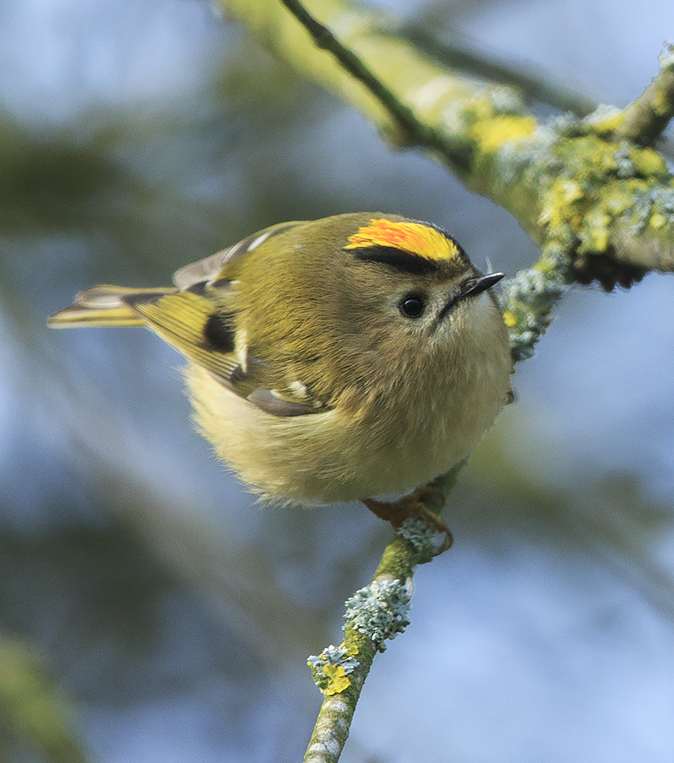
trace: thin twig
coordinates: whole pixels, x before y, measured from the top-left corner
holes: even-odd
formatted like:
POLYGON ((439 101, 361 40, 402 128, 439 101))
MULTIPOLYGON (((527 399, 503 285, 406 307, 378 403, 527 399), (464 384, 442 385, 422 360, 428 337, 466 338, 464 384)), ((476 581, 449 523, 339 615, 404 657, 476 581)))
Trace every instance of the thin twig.
POLYGON ((394 28, 393 32, 415 44, 419 49, 438 62, 453 69, 482 78, 491 82, 515 87, 521 91, 526 98, 546 104, 562 112, 570 112, 579 117, 585 117, 597 108, 598 103, 592 98, 551 80, 541 72, 532 73, 516 64, 499 61, 482 52, 477 52, 463 39, 457 35, 444 33, 441 37, 430 33, 419 24, 410 23, 394 28))
POLYGON ((315 19, 298 0, 281 0, 281 2, 305 28, 311 36, 317 47, 331 53, 345 70, 365 86, 368 90, 380 103, 396 123, 401 133, 396 142, 407 147, 417 147, 440 151, 458 167, 462 168, 468 165, 471 154, 471 148, 469 142, 458 139, 452 140, 419 120, 411 109, 399 100, 391 90, 378 78, 371 71, 356 53, 342 44, 329 29, 315 19))

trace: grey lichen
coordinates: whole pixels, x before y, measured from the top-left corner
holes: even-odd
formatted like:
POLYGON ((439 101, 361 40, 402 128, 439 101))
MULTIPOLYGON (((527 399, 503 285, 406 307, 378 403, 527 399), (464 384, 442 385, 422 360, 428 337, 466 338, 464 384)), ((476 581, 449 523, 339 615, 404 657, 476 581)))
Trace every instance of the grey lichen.
POLYGON ((606 104, 599 104, 595 110, 581 121, 580 124, 589 128, 587 132, 595 130, 610 122, 619 119, 623 111, 612 105, 606 104))
POLYGON ((351 628, 369 637, 381 652, 385 651, 384 640, 393 638, 402 633, 410 622, 408 618, 410 594, 407 586, 399 580, 391 579, 376 579, 369 585, 357 591, 345 604, 346 609, 344 629, 351 628))
POLYGON ((637 175, 637 171, 634 163, 632 160, 630 149, 626 142, 622 142, 617 150, 612 154, 616 162, 617 168, 616 172, 618 177, 622 179, 633 177, 637 175))
POLYGON ((425 557, 429 557, 433 555, 435 544, 435 540, 436 528, 427 521, 420 515, 416 514, 411 516, 404 520, 400 527, 396 529, 397 534, 409 542, 417 553, 421 554, 425 557))
POLYGON ((551 148, 558 136, 555 132, 544 127, 538 127, 529 139, 510 143, 504 143, 495 154, 497 171, 495 175, 495 181, 500 189, 507 189, 532 172, 540 175, 541 167, 548 166, 552 158, 551 148))
POLYGON ((494 114, 521 114, 525 108, 525 101, 517 90, 509 86, 492 86, 488 94, 494 114))
POLYGON ((674 70, 674 44, 670 43, 665 43, 665 49, 659 56, 659 64, 661 70, 670 69, 674 70))
POLYGON ((557 266, 545 270, 535 267, 521 271, 505 284, 501 298, 504 308, 504 319, 508 327, 511 350, 514 362, 532 357, 535 345, 552 320, 551 309, 568 288, 568 279, 564 274, 567 269, 563 252, 552 246, 547 247, 548 260, 551 264, 556 262, 557 266))
POLYGON ((634 204, 632 213, 633 221, 631 228, 632 234, 637 235, 649 224, 656 228, 665 223, 674 224, 674 188, 656 188, 645 190, 637 189, 633 196, 634 204))

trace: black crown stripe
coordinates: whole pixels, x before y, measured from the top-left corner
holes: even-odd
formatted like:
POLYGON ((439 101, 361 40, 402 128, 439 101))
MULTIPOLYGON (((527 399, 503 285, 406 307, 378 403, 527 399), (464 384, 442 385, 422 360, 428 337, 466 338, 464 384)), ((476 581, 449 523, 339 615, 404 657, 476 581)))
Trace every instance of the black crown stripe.
POLYGON ((390 246, 377 245, 350 249, 356 259, 384 264, 406 273, 417 275, 437 273, 439 269, 438 263, 415 254, 390 246))

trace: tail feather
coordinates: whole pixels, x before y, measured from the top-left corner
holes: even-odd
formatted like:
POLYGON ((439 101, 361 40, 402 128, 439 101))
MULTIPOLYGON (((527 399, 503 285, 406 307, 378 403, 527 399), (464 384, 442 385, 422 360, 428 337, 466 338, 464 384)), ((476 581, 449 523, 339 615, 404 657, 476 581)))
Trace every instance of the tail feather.
POLYGON ((65 328, 77 326, 141 326, 146 325, 146 321, 125 301, 126 297, 142 294, 148 297, 155 296, 159 299, 163 295, 175 292, 175 288, 141 289, 108 285, 101 285, 84 290, 77 295, 72 305, 59 311, 50 317, 48 325, 54 328, 65 328))

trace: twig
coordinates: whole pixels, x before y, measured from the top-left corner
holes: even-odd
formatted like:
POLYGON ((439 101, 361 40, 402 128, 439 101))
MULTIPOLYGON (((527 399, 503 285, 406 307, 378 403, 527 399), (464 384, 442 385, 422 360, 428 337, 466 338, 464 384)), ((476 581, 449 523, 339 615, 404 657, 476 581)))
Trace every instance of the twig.
POLYGON ((443 34, 441 38, 429 32, 419 24, 410 23, 395 27, 393 31, 413 43, 422 51, 437 61, 455 70, 462 71, 495 83, 516 87, 528 98, 547 104, 562 112, 570 112, 579 117, 585 117, 595 110, 598 104, 595 100, 549 79, 542 72, 534 74, 512 63, 506 63, 491 58, 485 54, 476 52, 466 42, 457 35, 443 34))
POLYGON ((452 139, 440 133, 418 119, 412 109, 400 101, 393 92, 377 77, 371 71, 359 56, 340 42, 330 30, 315 19, 298 0, 279 0, 308 31, 317 47, 331 53, 343 68, 347 72, 364 85, 381 104, 397 125, 402 134, 394 142, 407 147, 417 147, 440 151, 458 167, 465 168, 470 161, 471 147, 469 142, 458 138, 452 139))
POLYGON ((615 140, 628 140, 641 145, 651 146, 655 140, 664 130, 674 116, 674 45, 668 45, 666 51, 660 55, 660 70, 643 93, 627 106, 623 113, 622 121, 615 131, 614 136, 615 140))
POLYGON ((504 309, 504 320, 508 328, 513 362, 529 359, 534 353, 534 347, 549 326, 553 319, 552 309, 568 289, 573 279, 562 250, 553 244, 548 244, 544 249, 541 258, 530 268, 521 270, 504 284, 501 301, 504 309))

